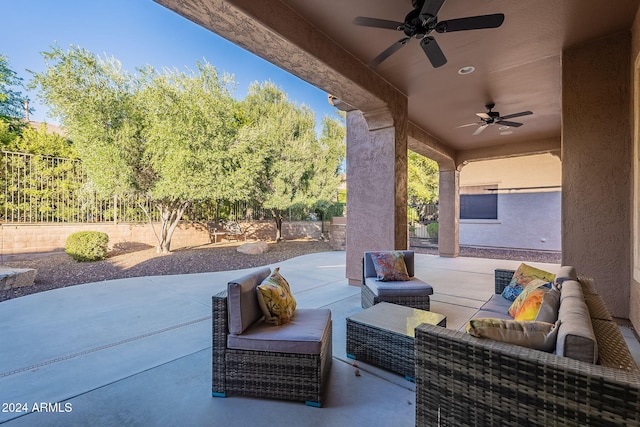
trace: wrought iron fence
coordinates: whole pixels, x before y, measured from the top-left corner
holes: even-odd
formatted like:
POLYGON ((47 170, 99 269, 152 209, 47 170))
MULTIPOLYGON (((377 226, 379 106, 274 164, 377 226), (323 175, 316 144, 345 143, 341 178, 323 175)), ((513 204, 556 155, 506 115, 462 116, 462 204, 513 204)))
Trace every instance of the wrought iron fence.
MULTIPOLYGON (((185 212, 182 219, 194 221, 206 221, 220 219, 226 219, 240 221, 255 221, 270 220, 274 219, 274 212, 255 203, 242 201, 215 200, 213 201, 205 201, 193 203, 185 212)), ((319 220, 328 215, 323 211, 321 212, 311 207, 301 207, 297 208, 291 208, 286 211, 284 215, 286 220, 292 221, 319 220)))
POLYGON ((93 187, 79 160, 55 157, 2 151, 0 155, 0 221, 9 223, 92 222, 117 221, 134 222, 146 221, 144 209, 148 210, 156 218, 158 213, 152 211, 148 201, 125 195, 111 198, 100 197, 93 187))
POLYGON ((408 206, 407 212, 408 220, 409 224, 418 224, 416 223, 426 224, 432 222, 437 222, 438 218, 438 204, 413 204, 408 206))
POLYGON ((79 162, 67 159, 32 155, 20 153, 2 152, 0 175, 0 180, 3 190, 1 197, 3 221, 12 222, 57 222, 66 220, 77 215, 80 209, 81 203, 77 195, 84 179, 79 162))
MULTIPOLYGON (((101 197, 93 186, 79 160, 12 152, 0 151, 0 223, 101 222, 148 222, 146 211, 154 222, 159 220, 159 213, 149 200, 131 195, 121 195, 109 198, 101 197)), ((273 219, 273 212, 251 202, 234 202, 223 200, 204 200, 193 203, 184 213, 183 219, 189 221, 205 221, 221 219, 243 220, 252 221, 273 219)), ((286 210, 285 219, 290 221, 327 219, 331 216, 341 216, 345 204, 334 204, 321 210, 303 206, 286 210)))
POLYGON ((438 219, 438 204, 417 204, 415 205, 409 205, 407 211, 409 230, 409 237, 412 238, 412 245, 415 246, 420 246, 420 240, 414 240, 413 238, 422 239, 433 238, 437 238, 437 233, 432 226, 428 225, 432 223, 437 223, 438 219))

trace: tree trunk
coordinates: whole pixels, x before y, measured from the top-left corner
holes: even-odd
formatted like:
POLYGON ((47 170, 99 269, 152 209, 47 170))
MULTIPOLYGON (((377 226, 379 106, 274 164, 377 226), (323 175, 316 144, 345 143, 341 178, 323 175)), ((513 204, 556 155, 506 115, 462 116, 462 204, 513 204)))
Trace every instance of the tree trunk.
POLYGON ((274 217, 276 225, 276 242, 279 242, 285 239, 282 238, 282 228, 283 216, 276 212, 273 212, 274 217))
POLYGON ((170 253, 171 238, 185 210, 188 206, 190 202, 178 201, 173 201, 166 203, 160 203, 157 205, 161 216, 161 231, 159 236, 157 236, 158 241, 158 245, 156 249, 157 253, 170 253))

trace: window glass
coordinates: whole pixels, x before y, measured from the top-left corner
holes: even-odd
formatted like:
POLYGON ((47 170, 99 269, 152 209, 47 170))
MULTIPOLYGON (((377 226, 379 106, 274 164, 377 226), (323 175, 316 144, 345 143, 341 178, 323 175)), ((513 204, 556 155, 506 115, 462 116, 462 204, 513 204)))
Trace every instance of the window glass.
POLYGON ((498 202, 497 185, 484 185, 482 186, 466 186, 460 188, 460 219, 498 219, 498 202))

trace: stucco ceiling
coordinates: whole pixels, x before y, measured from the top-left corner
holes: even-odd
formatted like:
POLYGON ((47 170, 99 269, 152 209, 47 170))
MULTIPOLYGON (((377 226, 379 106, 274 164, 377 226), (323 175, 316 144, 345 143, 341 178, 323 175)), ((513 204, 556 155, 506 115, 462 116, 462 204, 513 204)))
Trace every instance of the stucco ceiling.
MULTIPOLYGON (((419 40, 413 39, 377 67, 367 69, 408 97, 409 121, 455 151, 480 149, 484 147, 522 143, 550 138, 559 140, 561 129, 561 69, 563 49, 631 28, 638 6, 638 0, 547 0, 525 1, 503 0, 446 0, 438 15, 439 21, 469 16, 502 13, 506 16, 500 28, 446 33, 432 33, 449 61, 443 67, 433 68, 421 48, 419 40), (496 105, 494 110, 506 115, 528 110, 534 114, 512 120, 524 123, 521 127, 508 129, 511 133, 503 135, 497 125, 490 126, 478 135, 472 135, 476 126, 458 127, 479 121, 475 113, 485 112, 485 104, 492 102, 496 105), (475 67, 475 72, 461 76, 457 70, 468 65, 475 67)), ((381 52, 404 36, 403 32, 353 25, 354 17, 361 16, 401 21, 412 8, 411 0, 272 0, 261 2, 238 0, 223 1, 215 0, 156 0, 268 59, 273 59, 259 43, 270 43, 263 35, 250 42, 245 33, 237 36, 230 31, 218 30, 219 18, 205 15, 225 15, 224 5, 231 5, 236 13, 247 13, 254 22, 266 21, 270 32, 281 32, 289 40, 299 36, 301 45, 314 47, 315 38, 332 41, 341 51, 332 67, 339 69, 343 62, 355 61, 363 67, 381 52), (283 19, 289 20, 289 26, 277 22, 283 19)), ((313 80, 298 66, 291 65, 288 70, 307 80, 313 80)), ((331 77, 327 75, 327 83, 320 87, 332 92, 331 77)), ((288 67, 282 59, 277 65, 288 67)), ((354 68, 352 63, 344 66, 354 68)))

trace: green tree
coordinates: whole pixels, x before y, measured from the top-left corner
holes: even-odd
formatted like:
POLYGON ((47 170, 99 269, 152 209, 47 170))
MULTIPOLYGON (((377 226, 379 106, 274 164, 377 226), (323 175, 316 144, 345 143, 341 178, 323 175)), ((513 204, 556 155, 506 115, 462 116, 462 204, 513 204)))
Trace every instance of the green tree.
POLYGON ((410 205, 419 204, 423 204, 436 203, 438 199, 439 181, 439 169, 436 162, 426 157, 412 151, 408 151, 408 201, 410 205))
POLYGON ((244 187, 251 190, 246 197, 256 200, 265 208, 271 211, 276 223, 276 241, 282 240, 282 223, 287 209, 310 207, 321 200, 335 197, 337 189, 337 170, 344 157, 344 149, 340 146, 345 142, 338 123, 328 118, 323 124, 323 136, 318 140, 315 131, 315 120, 313 112, 304 106, 299 107, 288 100, 286 94, 270 82, 252 84, 241 107, 246 125, 240 130, 238 140, 242 162, 242 173, 247 184, 254 183, 244 187))
POLYGON ((21 90, 24 89, 22 78, 18 77, 17 73, 11 69, 10 64, 6 56, 0 54, 0 121, 8 124, 10 131, 18 133, 24 126, 23 115, 25 102, 28 102, 28 98, 22 94, 21 90))
POLYGON ((322 124, 322 132, 318 142, 318 150, 313 163, 313 174, 309 190, 309 195, 313 202, 314 208, 322 214, 323 218, 339 200, 338 188, 341 180, 340 172, 346 155, 346 129, 344 123, 344 119, 345 113, 341 113, 340 119, 333 118, 329 116, 324 116, 322 124))
POLYGON ((141 134, 146 148, 138 167, 147 166, 136 182, 157 204, 162 220, 161 241, 166 243, 163 252, 169 251, 169 241, 185 209, 195 201, 210 199, 215 200, 234 197, 235 189, 233 178, 237 165, 233 164, 233 153, 231 146, 237 132, 235 113, 235 103, 228 88, 232 81, 230 76, 219 76, 215 68, 209 64, 197 63, 197 73, 186 73, 168 70, 161 74, 150 68, 144 69, 140 80, 137 101, 145 113, 142 119, 143 129, 141 134))
POLYGON ((19 171, 19 177, 15 173, 9 173, 6 177, 7 186, 5 191, 11 192, 12 196, 6 199, 6 208, 22 212, 21 217, 25 221, 28 214, 30 221, 68 221, 79 213, 75 200, 76 191, 81 187, 83 173, 81 166, 78 162, 70 159, 77 158, 73 145, 65 138, 59 135, 47 132, 46 124, 41 124, 37 130, 28 125, 6 148, 10 151, 24 153, 24 156, 11 156, 3 159, 7 166, 11 163, 12 171, 19 171), (12 201, 21 201, 18 205, 12 201))
POLYGON ((16 151, 26 153, 66 158, 77 158, 77 154, 75 148, 70 141, 64 137, 54 133, 48 133, 46 123, 41 123, 37 129, 30 127, 26 127, 22 132, 20 136, 14 140, 10 148, 11 151, 16 151))
POLYGON ((14 149, 17 140, 19 136, 15 131, 11 131, 9 123, 2 120, 0 120, 0 150, 10 151, 14 149))
POLYGON ((229 189, 228 177, 232 172, 228 148, 237 130, 233 99, 227 87, 231 78, 219 76, 215 68, 208 64, 197 63, 197 72, 157 71, 150 67, 138 70, 138 74, 133 75, 122 70, 121 65, 115 58, 101 58, 79 47, 72 46, 67 52, 57 47, 43 54, 47 65, 45 72, 34 74, 34 84, 39 90, 39 94, 66 128, 95 187, 105 196, 137 195, 140 200, 149 199, 161 215, 161 230, 159 235, 154 228, 158 242, 157 252, 169 253, 171 238, 185 208, 195 201, 224 196, 229 189))

